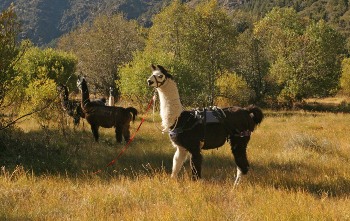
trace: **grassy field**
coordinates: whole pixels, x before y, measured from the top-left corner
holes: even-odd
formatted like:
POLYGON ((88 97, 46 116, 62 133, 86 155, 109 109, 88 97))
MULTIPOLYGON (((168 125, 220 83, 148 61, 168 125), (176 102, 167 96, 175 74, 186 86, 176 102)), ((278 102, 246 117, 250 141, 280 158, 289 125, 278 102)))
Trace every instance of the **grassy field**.
MULTIPOLYGON (((177 180, 170 179, 172 159, 174 151, 166 134, 162 134, 152 121, 152 116, 143 116, 146 120, 132 143, 117 162, 106 169, 106 165, 116 157, 123 147, 115 142, 113 129, 101 129, 100 143, 95 143, 87 123, 74 130, 70 127, 65 128, 65 133, 56 129, 42 130, 30 120, 20 122, 21 131, 0 134, 0 216, 0 220, 350 220, 350 138, 349 134, 350 114, 318 113, 299 111, 274 112, 265 110, 266 118, 253 134, 248 149, 251 170, 238 187, 234 188, 233 184, 236 168, 228 143, 218 149, 203 152, 203 179, 196 182, 189 180, 190 167, 187 161, 177 180), (92 173, 100 169, 101 173, 95 175, 92 173)), ((133 132, 140 123, 139 119, 132 126, 133 132)))

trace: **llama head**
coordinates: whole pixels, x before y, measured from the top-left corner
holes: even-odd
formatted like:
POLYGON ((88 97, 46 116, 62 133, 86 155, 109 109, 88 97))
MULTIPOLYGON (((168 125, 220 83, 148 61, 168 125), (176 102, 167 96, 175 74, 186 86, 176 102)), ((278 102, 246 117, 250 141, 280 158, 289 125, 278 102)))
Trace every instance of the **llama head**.
POLYGON ((171 74, 169 74, 165 68, 163 66, 159 65, 155 66, 152 64, 151 66, 152 70, 152 74, 147 80, 148 85, 151 87, 155 87, 157 88, 162 86, 166 81, 166 80, 170 78, 171 79, 173 78, 171 74))
POLYGON ((61 83, 59 83, 56 88, 58 93, 62 96, 60 97, 68 97, 68 90, 67 86, 61 83))
POLYGON ((61 93, 62 92, 64 91, 64 85, 60 83, 59 83, 56 88, 57 92, 61 93))
POLYGON ((79 90, 82 90, 82 86, 83 82, 87 82, 85 81, 85 77, 80 75, 78 75, 77 84, 77 88, 78 86, 79 90))

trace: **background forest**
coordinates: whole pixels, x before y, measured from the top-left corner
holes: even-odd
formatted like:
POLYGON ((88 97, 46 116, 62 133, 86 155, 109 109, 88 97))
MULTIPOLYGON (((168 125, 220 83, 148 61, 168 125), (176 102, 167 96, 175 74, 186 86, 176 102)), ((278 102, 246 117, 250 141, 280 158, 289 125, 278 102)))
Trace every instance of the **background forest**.
MULTIPOLYGON (((33 1, 30 6, 26 1, 4 1, 1 7, 5 7, 1 15, 1 91, 0 102, 3 112, 11 110, 12 115, 36 112, 54 101, 56 94, 55 88, 58 83, 66 83, 72 92, 77 91, 74 83, 77 72, 88 77, 93 95, 108 96, 109 87, 114 88, 114 95, 118 101, 122 98, 134 102, 141 107, 150 96, 150 91, 145 85, 145 80, 149 72, 149 65, 152 63, 164 65, 178 80, 180 93, 185 106, 230 105, 253 103, 269 107, 292 107, 308 98, 318 98, 336 95, 340 91, 345 94, 350 92, 350 79, 347 41, 348 41, 347 19, 348 1, 269 1, 195 1, 149 2, 146 8, 145 2, 83 1, 61 1, 57 4, 44 1, 33 1), (139 8, 138 14, 129 8, 139 8)), ((44 111, 40 111, 40 121, 50 120, 44 111)))

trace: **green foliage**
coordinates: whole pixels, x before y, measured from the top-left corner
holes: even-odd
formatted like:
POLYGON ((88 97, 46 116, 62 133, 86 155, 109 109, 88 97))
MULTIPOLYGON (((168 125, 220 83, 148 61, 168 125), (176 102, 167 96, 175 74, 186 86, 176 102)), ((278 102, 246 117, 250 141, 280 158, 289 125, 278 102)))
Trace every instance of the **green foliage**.
POLYGON ((91 85, 93 85, 92 90, 96 89, 97 92, 101 92, 108 95, 109 89, 111 87, 115 88, 115 80, 119 80, 118 70, 118 66, 131 61, 133 53, 143 47, 143 39, 140 27, 134 21, 126 21, 120 13, 119 15, 109 16, 103 16, 97 17, 91 25, 86 24, 79 29, 60 39, 58 44, 61 49, 75 53, 79 59, 78 69, 88 78, 91 85))
POLYGON ((43 50, 36 47, 32 47, 28 49, 15 67, 16 70, 19 74, 15 81, 16 81, 16 84, 24 90, 28 87, 28 85, 37 79, 48 78, 52 79, 57 83, 62 83, 67 84, 68 87, 72 88, 76 88, 76 76, 73 75, 76 69, 77 59, 73 54, 49 48, 43 50))
POLYGON ((342 90, 345 94, 350 95, 350 58, 345 58, 342 62, 342 72, 340 80, 340 85, 342 90))
POLYGON ((265 74, 268 87, 266 91, 274 101, 293 103, 300 98, 300 94, 298 90, 299 86, 294 84, 300 82, 301 84, 305 83, 297 80, 298 73, 297 68, 300 64, 300 59, 305 58, 299 54, 302 45, 300 44, 305 27, 303 22, 297 14, 295 10, 291 8, 275 8, 269 13, 254 26, 254 35, 259 45, 263 46, 262 50, 270 67, 268 73, 265 74))
POLYGON ((14 68, 17 74, 16 78, 12 81, 13 87, 7 96, 12 99, 13 103, 15 101, 18 107, 17 112, 24 114, 35 112, 35 117, 39 120, 42 125, 46 125, 53 119, 57 120, 57 117, 54 112, 56 106, 52 104, 57 96, 56 85, 59 83, 64 83, 70 88, 76 88, 76 80, 73 74, 75 72, 77 61, 76 57, 72 54, 48 48, 43 50, 36 47, 30 47, 23 55, 16 64, 14 68))
POLYGON ((33 79, 25 90, 25 96, 26 94, 25 101, 26 101, 24 105, 22 105, 21 114, 34 113, 34 117, 39 121, 40 125, 45 126, 49 126, 49 123, 53 120, 57 121, 58 117, 57 111, 53 111, 57 107, 54 101, 58 98, 56 90, 56 82, 52 79, 43 77, 38 79, 33 79))
MULTIPOLYGON (((174 1, 171 5, 166 8, 154 18, 154 24, 150 30, 146 48, 143 52, 143 57, 149 57, 158 58, 164 56, 169 59, 166 63, 171 65, 166 65, 159 60, 153 63, 162 65, 171 70, 173 74, 177 77, 178 86, 183 99, 183 104, 202 105, 212 105, 215 98, 215 83, 219 75, 225 70, 231 67, 232 63, 232 54, 235 44, 236 30, 231 21, 226 11, 218 5, 216 1, 209 1, 199 5, 193 10, 189 6, 178 1, 174 1)), ((136 91, 127 88, 123 91, 136 91)))
POLYGON ((185 69, 188 67, 174 59, 171 54, 153 53, 140 52, 135 54, 133 61, 127 65, 120 68, 120 79, 117 83, 118 87, 121 88, 121 93, 125 96, 133 100, 137 101, 139 105, 146 105, 152 95, 151 90, 147 85, 147 79, 151 74, 151 64, 160 64, 166 68, 175 78, 178 85, 179 92, 182 96, 181 99, 184 105, 198 105, 198 102, 200 95, 201 88, 203 87, 202 83, 198 77, 191 73, 191 70, 185 69))
POLYGON ((275 8, 270 12, 254 26, 254 34, 258 40, 267 44, 265 49, 268 55, 270 62, 274 60, 278 57, 286 57, 289 51, 295 50, 297 40, 303 33, 305 29, 304 23, 296 11, 291 8, 275 8))
POLYGON ((235 26, 232 23, 227 11, 222 7, 219 6, 217 0, 211 0, 206 3, 200 4, 195 9, 194 26, 190 31, 190 36, 188 44, 188 59, 199 73, 203 74, 207 86, 203 89, 209 93, 208 104, 212 106, 216 96, 215 93, 215 84, 217 79, 223 71, 230 69, 233 63, 233 53, 236 42, 237 35, 235 26))
MULTIPOLYGON (((2 0, 0 3, 0 10, 7 8, 12 1, 16 6, 16 12, 23 23, 23 36, 27 37, 38 46, 46 45, 54 46, 55 39, 77 28, 86 22, 91 22, 97 17, 105 14, 110 15, 118 13, 123 13, 128 20, 137 20, 138 23, 149 28, 152 24, 151 18, 171 2, 171 0, 149 0, 145 1, 139 0, 86 0, 62 1, 52 2, 52 0, 33 0, 29 1, 21 0, 2 0)), ((231 14, 235 14, 237 10, 242 10, 261 18, 275 7, 292 7, 302 16, 316 21, 323 19, 332 27, 346 36, 350 37, 350 14, 347 0, 334 0, 330 1, 320 0, 280 0, 228 1, 218 0, 219 4, 229 10, 231 14)), ((193 6, 201 3, 205 1, 192 0, 190 1, 181 1, 193 6)))
POLYGON ((343 36, 321 20, 319 22, 309 25, 304 35, 307 40, 308 44, 306 48, 309 65, 307 81, 310 85, 310 88, 305 88, 307 97, 323 97, 333 95, 338 90, 341 73, 341 65, 342 57, 345 52, 345 40, 343 36))
POLYGON ((153 21, 153 25, 149 31, 146 47, 146 51, 151 51, 154 53, 160 53, 165 52, 171 54, 176 59, 180 60, 185 59, 186 53, 186 47, 190 38, 189 33, 190 28, 194 26, 193 22, 194 12, 187 5, 183 4, 178 0, 172 2, 172 4, 165 8, 158 14, 154 17, 153 21))
POLYGON ((341 57, 344 52, 344 39, 340 34, 330 27, 323 21, 312 23, 307 27, 293 9, 279 9, 275 8, 263 19, 255 26, 254 34, 259 41, 264 45, 270 65, 269 78, 278 90, 274 96, 278 101, 292 104, 305 98, 314 97, 324 97, 332 94, 337 91, 340 74, 340 65, 341 57))
POLYGON ((0 108, 4 101, 5 97, 7 93, 11 88, 11 82, 16 75, 16 73, 13 69, 14 64, 17 62, 17 58, 19 55, 20 49, 18 45, 16 40, 17 36, 20 31, 20 26, 16 15, 14 11, 14 7, 12 4, 8 9, 1 12, 0 17, 0 108))
POLYGON ((240 76, 239 76, 235 73, 230 73, 226 72, 219 77, 216 83, 216 86, 218 90, 217 95, 218 93, 217 99, 215 103, 219 106, 231 106, 235 105, 238 106, 243 105, 247 105, 252 99, 254 94, 252 90, 248 87, 248 85, 244 79, 240 76))
MULTIPOLYGON (((152 60, 151 56, 140 52, 135 54, 132 62, 127 65, 120 68, 119 72, 120 80, 116 82, 118 86, 121 90, 121 95, 128 97, 133 100, 135 100, 141 105, 147 103, 151 96, 151 89, 147 85, 147 79, 150 75, 151 71, 151 64, 156 61, 155 57, 157 56, 152 56, 155 60, 152 60)), ((163 57, 160 56, 158 61, 163 60, 165 63, 165 56, 163 57)))
POLYGON ((234 60, 236 61, 235 70, 240 76, 242 76, 249 86, 255 93, 255 102, 262 102, 269 90, 267 82, 266 77, 268 73, 270 64, 269 64, 266 53, 261 42, 262 41, 257 40, 252 32, 252 28, 249 28, 239 35, 237 39, 237 46, 235 49, 235 56, 234 60))

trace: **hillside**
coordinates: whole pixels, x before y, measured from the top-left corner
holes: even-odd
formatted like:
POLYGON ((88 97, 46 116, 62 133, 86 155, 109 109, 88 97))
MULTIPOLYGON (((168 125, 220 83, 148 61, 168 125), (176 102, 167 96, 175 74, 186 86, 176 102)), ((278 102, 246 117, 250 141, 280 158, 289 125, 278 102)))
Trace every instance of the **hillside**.
MULTIPOLYGON (((44 45, 49 43, 83 23, 91 20, 99 14, 112 14, 120 12, 128 19, 135 19, 141 24, 148 27, 152 24, 151 21, 152 16, 160 11, 164 7, 172 0, 150 0, 146 1, 140 0, 33 0, 29 1, 25 0, 1 0, 0 5, 1 11, 8 7, 12 2, 15 4, 17 14, 23 25, 21 38, 28 38, 38 45, 44 45)), ((350 34, 350 10, 348 0, 308 0, 304 1, 300 0, 288 0, 284 1, 274 0, 219 0, 219 2, 230 10, 240 9, 252 12, 255 15, 262 16, 274 7, 293 7, 304 16, 315 20, 324 19, 336 29, 348 37, 350 34)), ((191 4, 197 4, 200 0, 182 0, 191 4)))
POLYGON ((1 11, 9 7, 11 3, 14 3, 17 14, 22 23, 22 30, 21 38, 28 38, 37 45, 42 45, 50 43, 50 42, 80 25, 85 22, 90 21, 96 16, 100 14, 112 14, 120 12, 128 19, 137 19, 139 23, 149 27, 151 15, 158 12, 159 10, 168 0, 154 0, 145 2, 141 0, 68 0, 35 0, 31 1, 23 0, 2 0, 0 3, 0 9, 1 11))

